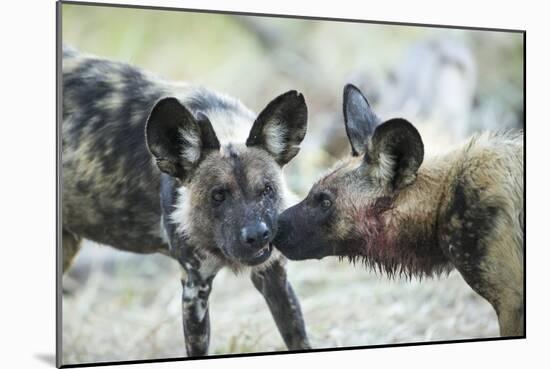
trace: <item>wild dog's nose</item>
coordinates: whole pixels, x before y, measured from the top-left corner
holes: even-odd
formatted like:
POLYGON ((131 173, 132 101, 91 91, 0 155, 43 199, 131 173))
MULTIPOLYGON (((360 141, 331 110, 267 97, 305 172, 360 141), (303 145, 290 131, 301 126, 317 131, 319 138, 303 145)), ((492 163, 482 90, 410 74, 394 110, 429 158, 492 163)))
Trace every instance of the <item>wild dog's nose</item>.
POLYGON ((252 225, 245 226, 241 230, 241 241, 252 246, 262 246, 270 239, 271 233, 267 226, 264 222, 259 222, 252 225))

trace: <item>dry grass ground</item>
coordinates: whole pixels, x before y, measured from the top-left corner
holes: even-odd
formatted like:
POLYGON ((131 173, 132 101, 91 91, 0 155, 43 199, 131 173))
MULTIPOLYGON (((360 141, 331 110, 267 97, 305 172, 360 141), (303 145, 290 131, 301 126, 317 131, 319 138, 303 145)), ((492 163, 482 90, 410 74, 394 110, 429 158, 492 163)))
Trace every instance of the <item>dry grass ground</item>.
MULTIPOLYGON (((289 277, 300 299, 312 345, 316 348, 490 337, 498 336, 496 316, 489 304, 473 292, 455 271, 448 277, 420 281, 403 279, 391 280, 366 270, 360 265, 354 266, 336 259, 328 259, 323 261, 289 262, 289 277)), ((174 261, 163 256, 142 256, 116 251, 107 247, 87 244, 78 258, 72 272, 65 280, 65 288, 70 291, 63 296, 63 360, 64 364, 107 361, 149 359, 185 356, 181 324, 180 303, 181 291, 178 266, 174 261)), ((210 354, 219 354, 286 350, 284 345, 261 295, 254 289, 247 275, 236 276, 224 269, 215 279, 210 305, 212 333, 210 354)))
MULTIPOLYGON (((466 135, 481 130, 523 126, 523 42, 520 34, 392 26, 368 24, 238 17, 180 12, 151 12, 141 10, 89 7, 65 4, 63 8, 63 40, 82 51, 133 64, 169 79, 201 84, 239 98, 257 112, 277 94, 292 89, 300 90, 307 97, 309 128, 299 156, 284 169, 289 187, 302 198, 318 176, 349 151, 342 120, 341 93, 344 83, 351 82, 361 86, 382 117, 405 116, 420 129, 427 153, 446 151, 466 135), (442 55, 433 44, 434 39, 447 44, 452 52, 442 55), (243 76, 252 76, 249 82, 243 84, 243 76)), ((496 315, 489 304, 470 289, 456 272, 437 280, 392 280, 336 259, 289 263, 289 278, 300 298, 311 343, 316 348, 490 337, 498 336, 496 315)), ((179 268, 175 261, 159 255, 143 256, 116 251, 112 248, 87 244, 64 282, 62 334, 64 363, 148 359, 185 356, 181 318, 181 289, 179 268)), ((235 276, 223 270, 215 279, 210 304, 212 332, 210 354, 219 354, 284 350, 284 345, 261 295, 254 289, 247 275, 235 276)))

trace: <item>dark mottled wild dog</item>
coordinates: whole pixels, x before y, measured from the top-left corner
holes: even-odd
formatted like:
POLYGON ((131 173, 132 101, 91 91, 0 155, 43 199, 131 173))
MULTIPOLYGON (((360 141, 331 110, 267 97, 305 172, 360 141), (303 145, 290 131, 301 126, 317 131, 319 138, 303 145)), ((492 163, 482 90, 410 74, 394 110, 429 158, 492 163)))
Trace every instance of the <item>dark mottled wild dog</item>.
POLYGON ((524 336, 524 217, 523 181, 524 175, 522 133, 483 134, 473 138, 463 146, 442 156, 424 160, 423 140, 412 124, 403 119, 391 119, 382 123, 371 109, 365 97, 354 86, 348 85, 344 91, 344 113, 346 130, 352 149, 352 156, 338 164, 314 185, 305 199, 279 216, 279 233, 273 243, 288 258, 298 260, 336 255, 354 260, 358 259, 391 275, 431 276, 449 272, 454 266, 474 290, 492 304, 498 316, 501 336, 524 336))
POLYGON ((306 133, 307 109, 303 96, 293 90, 274 99, 257 117, 238 101, 203 88, 164 81, 128 65, 87 56, 65 48, 63 56, 62 189, 63 250, 63 271, 68 268, 83 238, 125 250, 144 254, 159 252, 173 257, 181 264, 183 271, 183 325, 188 355, 207 355, 210 335, 209 326, 208 300, 214 276, 225 265, 235 271, 249 269, 254 286, 263 294, 285 342, 289 349, 309 348, 299 303, 286 277, 284 257, 272 248, 271 242, 277 230, 277 214, 284 209, 289 196, 280 169, 295 156, 306 133))

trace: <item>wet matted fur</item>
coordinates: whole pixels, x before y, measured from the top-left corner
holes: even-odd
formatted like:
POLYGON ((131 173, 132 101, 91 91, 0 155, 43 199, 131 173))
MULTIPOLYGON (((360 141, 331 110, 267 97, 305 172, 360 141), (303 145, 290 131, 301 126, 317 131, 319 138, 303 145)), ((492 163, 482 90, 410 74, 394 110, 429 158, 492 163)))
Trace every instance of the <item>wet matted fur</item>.
POLYGON ((292 260, 319 258, 331 255, 362 261, 368 265, 390 275, 422 276, 438 276, 456 268, 474 290, 492 304, 498 316, 501 336, 524 336, 524 181, 523 132, 484 133, 473 137, 464 144, 444 155, 424 159, 424 147, 420 135, 413 125, 404 119, 392 119, 382 122, 371 109, 366 99, 356 87, 349 85, 344 89, 344 115, 347 132, 353 155, 339 163, 316 183, 302 202, 286 210, 279 218, 279 231, 274 245, 292 260))

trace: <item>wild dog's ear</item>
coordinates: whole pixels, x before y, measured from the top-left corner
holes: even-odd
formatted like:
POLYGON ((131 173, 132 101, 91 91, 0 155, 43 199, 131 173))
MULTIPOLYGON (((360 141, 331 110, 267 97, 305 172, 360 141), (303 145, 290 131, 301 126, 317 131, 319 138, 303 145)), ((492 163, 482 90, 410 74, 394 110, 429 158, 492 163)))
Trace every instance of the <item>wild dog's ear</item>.
POLYGON ((156 160, 157 165, 160 170, 183 181, 191 170, 196 167, 208 152, 214 150, 219 150, 220 145, 212 126, 207 117, 199 112, 197 119, 175 98, 170 97, 159 100, 153 108, 146 124, 146 141, 148 149, 156 160))
POLYGON ((398 118, 392 119, 378 126, 375 130, 365 157, 366 163, 376 169, 372 172, 382 180, 391 185, 393 190, 397 190, 407 186, 415 181, 417 172, 423 160, 424 152, 424 146, 420 135, 414 126, 405 119, 398 118))
POLYGON ((343 102, 343 109, 346 132, 352 148, 352 156, 358 156, 364 154, 368 137, 372 135, 376 127, 380 122, 380 120, 371 108, 366 98, 357 87, 351 84, 347 84, 344 89, 343 102))
POLYGON ((254 123, 247 140, 246 145, 250 147, 254 146, 263 148, 273 156, 278 164, 282 166, 289 162, 299 151, 299 145, 305 136, 307 127, 307 107, 303 95, 293 90, 285 93, 279 96, 269 103, 259 115, 254 123))

